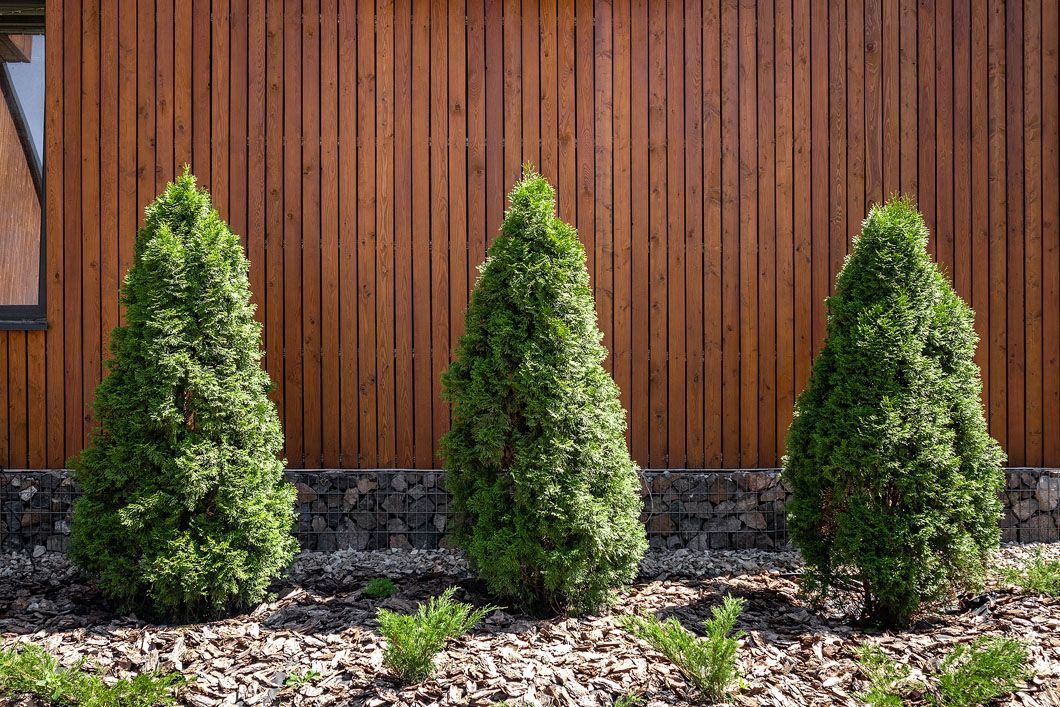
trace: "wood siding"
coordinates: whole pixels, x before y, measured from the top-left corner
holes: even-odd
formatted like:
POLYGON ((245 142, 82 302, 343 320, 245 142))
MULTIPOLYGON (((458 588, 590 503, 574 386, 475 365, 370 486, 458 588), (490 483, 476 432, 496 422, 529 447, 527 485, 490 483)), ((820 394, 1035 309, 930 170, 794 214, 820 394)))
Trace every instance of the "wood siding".
POLYGON ((1060 134, 1058 130, 1058 9, 1053 0, 521 0, 85 0, 49 0, 47 18, 47 332, 0 332, 0 465, 59 468, 89 435, 92 394, 103 371, 110 329, 120 321, 118 290, 144 206, 187 161, 246 244, 266 354, 293 467, 436 467, 437 440, 449 424, 438 377, 461 330, 463 308, 522 161, 533 161, 557 187, 561 217, 577 225, 587 251, 610 368, 622 389, 635 459, 645 467, 768 467, 777 465, 793 404, 825 335, 825 298, 869 204, 901 190, 916 196, 932 230, 931 251, 975 310, 990 429, 1008 451, 1010 465, 1060 466, 1060 134))

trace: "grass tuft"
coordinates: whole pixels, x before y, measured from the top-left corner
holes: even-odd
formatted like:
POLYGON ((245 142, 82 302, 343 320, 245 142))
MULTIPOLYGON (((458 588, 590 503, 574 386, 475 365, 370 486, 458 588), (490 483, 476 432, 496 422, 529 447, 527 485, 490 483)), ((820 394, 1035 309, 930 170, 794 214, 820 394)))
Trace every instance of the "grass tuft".
POLYGON ((910 667, 897 662, 885 653, 879 646, 868 643, 861 643, 855 650, 856 659, 870 684, 869 690, 856 696, 872 707, 903 707, 902 693, 914 685, 910 680, 910 667))
POLYGON ((362 591, 362 594, 370 598, 379 599, 387 598, 394 595, 397 591, 397 587, 391 579, 384 577, 379 577, 369 580, 362 591))
POLYGON ((1027 668, 1028 656, 1026 648, 1022 643, 1014 639, 1003 637, 984 637, 975 640, 971 645, 963 644, 957 646, 947 654, 941 663, 937 677, 938 698, 935 703, 941 707, 969 707, 986 704, 995 699, 1014 691, 1031 675, 1027 668))
POLYGON ((98 674, 87 670, 84 659, 69 668, 63 667, 55 657, 38 645, 26 644, 20 647, 0 650, 0 695, 24 697, 31 696, 38 698, 43 704, 58 707, 148 707, 175 704, 177 691, 187 682, 179 673, 162 674, 157 672, 142 673, 130 679, 121 679, 108 686, 98 674))
POLYGON ((1052 596, 1060 596, 1060 560, 1046 560, 1039 548, 1028 563, 1021 569, 1006 568, 1002 570, 1006 581, 1021 588, 1027 592, 1052 596))
POLYGON ((739 640, 744 632, 731 633, 744 605, 744 600, 725 595, 721 606, 713 606, 711 619, 704 621, 706 637, 701 638, 684 628, 678 620, 672 617, 664 621, 652 616, 625 616, 622 625, 631 633, 646 642, 676 665, 685 676, 708 698, 714 701, 723 701, 740 684, 735 658, 739 640))
POLYGON ((429 677, 435 668, 434 659, 448 640, 462 635, 499 607, 489 606, 476 608, 461 602, 453 601, 455 587, 449 587, 440 596, 430 598, 426 604, 421 604, 416 614, 408 615, 399 614, 380 608, 377 613, 380 630, 387 642, 383 657, 385 665, 406 683, 418 682, 429 677))
POLYGON ((937 671, 928 676, 927 684, 910 679, 911 668, 892 659, 877 645, 863 643, 855 649, 856 658, 869 683, 869 690, 857 696, 871 707, 902 707, 912 693, 927 694, 927 703, 939 707, 974 707, 987 704, 997 698, 1015 691, 1030 675, 1027 669, 1028 656, 1026 647, 1017 640, 1003 637, 982 637, 969 644, 959 644, 944 656, 937 671))

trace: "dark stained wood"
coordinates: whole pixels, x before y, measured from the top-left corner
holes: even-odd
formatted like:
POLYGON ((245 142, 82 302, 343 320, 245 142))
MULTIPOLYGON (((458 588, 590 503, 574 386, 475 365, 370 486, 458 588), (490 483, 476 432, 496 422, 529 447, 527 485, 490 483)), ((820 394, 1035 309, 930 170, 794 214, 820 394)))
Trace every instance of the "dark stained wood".
POLYGON ((532 159, 556 186, 560 216, 580 228, 609 360, 628 412, 630 449, 641 466, 744 467, 777 465, 793 406, 826 333, 825 298, 869 204, 901 191, 917 199, 931 227, 931 250, 961 296, 975 308, 985 408, 1012 465, 1060 465, 1060 151, 1057 5, 1043 0, 765 0, 442 0, 383 3, 376 0, 48 0, 46 252, 48 331, 0 333, 0 465, 59 467, 84 446, 112 327, 122 320, 118 286, 130 262, 143 208, 187 161, 245 244, 266 359, 286 432, 288 465, 336 467, 435 467, 450 411, 440 397, 440 379, 462 328, 464 307, 523 161, 532 159))

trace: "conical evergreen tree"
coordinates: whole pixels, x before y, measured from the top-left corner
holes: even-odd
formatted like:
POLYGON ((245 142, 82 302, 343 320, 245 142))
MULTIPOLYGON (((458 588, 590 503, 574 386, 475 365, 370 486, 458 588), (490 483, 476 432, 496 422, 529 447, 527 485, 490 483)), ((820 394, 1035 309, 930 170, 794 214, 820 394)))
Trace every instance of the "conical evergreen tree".
POLYGON ((474 289, 454 362, 443 378, 445 396, 453 403, 453 429, 442 439, 447 484, 456 514, 456 539, 493 592, 529 608, 578 612, 591 611, 608 601, 612 588, 631 582, 646 548, 637 473, 624 440, 625 420, 617 386, 601 364, 607 354, 601 342, 583 248, 574 229, 556 217, 554 191, 545 179, 528 168, 509 196, 510 206, 474 289))
POLYGON ((922 605, 982 584, 987 556, 998 545, 1003 452, 987 431, 980 402, 981 381, 973 358, 976 342, 971 309, 957 296, 926 252, 927 227, 911 202, 899 198, 872 209, 836 282, 836 294, 828 299, 828 330, 826 343, 814 363, 807 389, 799 396, 789 433, 783 474, 793 491, 787 507, 791 536, 806 560, 805 586, 822 597, 834 588, 859 588, 864 620, 885 625, 905 625, 922 605))
POLYGON ((102 591, 128 609, 177 620, 212 616, 259 602, 270 579, 289 564, 297 545, 292 535, 294 488, 283 481, 282 434, 275 407, 266 395, 272 383, 261 366, 260 325, 254 320, 247 275, 248 263, 238 239, 211 206, 210 197, 186 170, 147 208, 145 226, 138 232, 134 261, 122 287, 127 321, 112 332, 110 371, 97 390, 95 408, 96 429, 91 446, 72 462, 83 494, 75 506, 70 557, 97 581, 102 591))

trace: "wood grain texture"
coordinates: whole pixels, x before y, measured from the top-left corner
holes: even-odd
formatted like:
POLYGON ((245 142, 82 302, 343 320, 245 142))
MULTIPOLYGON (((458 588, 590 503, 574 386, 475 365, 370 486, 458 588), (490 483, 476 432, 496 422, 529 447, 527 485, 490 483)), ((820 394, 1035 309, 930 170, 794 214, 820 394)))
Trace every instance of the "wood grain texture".
POLYGON ((440 397, 440 378, 461 330, 464 308, 522 162, 532 159, 556 185, 560 215, 577 226, 584 243, 611 369, 628 412, 630 448, 640 465, 671 468, 776 466, 794 405, 826 333, 825 299, 869 204, 901 191, 917 199, 932 229, 931 249, 960 294, 975 308, 986 411, 1013 464, 1060 466, 1060 152, 1057 5, 1043 0, 764 0, 402 0, 390 4, 375 0, 48 0, 47 45, 45 243, 48 331, 0 334, 0 464, 57 467, 83 447, 111 328, 122 319, 117 288, 130 262, 143 208, 186 161, 245 243, 265 356, 286 433, 289 466, 434 468, 450 412, 440 397))

